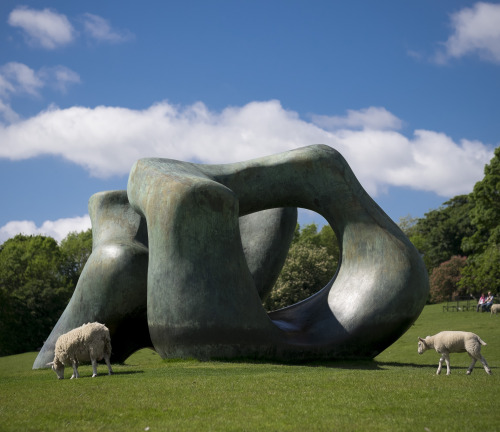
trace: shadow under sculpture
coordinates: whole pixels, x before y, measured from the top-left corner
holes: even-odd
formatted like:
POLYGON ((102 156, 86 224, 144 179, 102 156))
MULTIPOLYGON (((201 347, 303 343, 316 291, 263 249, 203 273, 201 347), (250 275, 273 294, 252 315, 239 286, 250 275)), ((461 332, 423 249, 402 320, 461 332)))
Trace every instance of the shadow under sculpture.
POLYGON ((202 165, 166 159, 144 159, 137 161, 130 173, 127 192, 131 206, 147 220, 149 248, 147 284, 147 316, 150 337, 155 350, 163 357, 227 358, 246 357, 288 360, 331 358, 372 358, 399 338, 418 317, 426 301, 429 289, 427 273, 419 253, 401 231, 366 193, 341 155, 329 146, 315 145, 288 152, 240 163, 220 165, 202 165), (268 313, 263 308, 245 257, 240 238, 238 217, 271 208, 291 206, 307 208, 321 214, 335 230, 341 249, 341 262, 337 272, 328 285, 311 297, 290 307, 268 313))
MULTIPOLYGON (((33 365, 33 369, 46 368, 48 362, 53 361, 55 344, 59 336, 88 322, 98 321, 107 324, 112 340, 112 362, 121 362, 138 349, 153 346, 149 335, 146 304, 147 300, 148 238, 145 219, 131 208, 125 191, 98 192, 89 199, 89 213, 92 224, 93 245, 91 254, 82 272, 72 298, 44 344, 33 365)), ((297 208, 281 208, 267 210, 239 218, 242 246, 258 293, 263 300, 270 292, 284 263, 297 221, 297 208)))

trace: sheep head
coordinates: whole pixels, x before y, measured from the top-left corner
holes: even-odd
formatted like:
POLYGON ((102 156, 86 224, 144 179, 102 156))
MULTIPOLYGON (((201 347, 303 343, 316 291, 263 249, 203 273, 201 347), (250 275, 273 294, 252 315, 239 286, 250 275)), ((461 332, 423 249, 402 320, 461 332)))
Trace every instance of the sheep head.
POLYGON ((52 370, 56 372, 58 379, 64 379, 64 370, 65 368, 63 363, 61 362, 56 358, 55 358, 53 362, 47 363, 47 366, 51 366, 52 370))
POLYGON ((423 339, 419 337, 418 346, 418 352, 419 354, 423 354, 425 351, 429 349, 429 347, 425 339, 423 339))

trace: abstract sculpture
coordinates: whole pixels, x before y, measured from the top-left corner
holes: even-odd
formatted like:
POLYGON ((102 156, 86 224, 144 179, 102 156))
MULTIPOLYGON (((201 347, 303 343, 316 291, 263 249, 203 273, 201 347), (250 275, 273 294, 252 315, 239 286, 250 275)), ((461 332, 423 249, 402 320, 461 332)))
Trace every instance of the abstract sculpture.
POLYGON ((429 289, 426 271, 418 252, 400 230, 366 193, 340 154, 328 146, 315 145, 284 153, 240 163, 221 165, 203 165, 164 159, 144 159, 137 161, 130 173, 127 192, 110 192, 93 196, 89 205, 93 225, 94 247, 71 301, 52 332, 34 364, 34 368, 44 367, 45 359, 53 355, 53 345, 58 335, 87 321, 101 321, 107 325, 112 335, 115 362, 121 360, 138 348, 152 346, 163 357, 227 358, 246 357, 280 360, 302 360, 334 358, 372 358, 398 339, 418 317, 426 301, 429 289), (335 230, 341 248, 341 261, 337 272, 327 286, 311 297, 290 307, 268 313, 262 308, 261 299, 272 287, 283 264, 295 228, 296 214, 290 207, 306 208, 321 214, 335 230))

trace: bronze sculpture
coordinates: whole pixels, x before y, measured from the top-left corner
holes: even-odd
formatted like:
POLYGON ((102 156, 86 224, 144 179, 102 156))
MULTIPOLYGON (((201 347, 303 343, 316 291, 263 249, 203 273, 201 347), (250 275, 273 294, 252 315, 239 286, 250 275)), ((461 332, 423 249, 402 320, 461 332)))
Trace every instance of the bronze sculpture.
MULTIPOLYGON (((121 191, 122 206, 118 220, 126 226, 132 221, 135 228, 128 231, 129 243, 121 241, 125 248, 132 248, 133 264, 115 263, 112 272, 117 279, 123 271, 135 280, 125 286, 129 296, 141 298, 141 310, 130 314, 125 307, 114 337, 111 323, 102 320, 111 330, 116 362, 142 346, 152 346, 163 357, 227 358, 246 357, 279 360, 304 360, 332 358, 372 358, 400 337, 418 317, 426 301, 429 287, 426 271, 418 252, 400 230, 366 193, 341 155, 329 146, 315 145, 276 155, 233 164, 204 165, 165 159, 144 159, 137 161, 130 173, 126 197, 121 191), (327 286, 311 297, 290 307, 268 313, 262 308, 261 299, 272 286, 285 259, 295 224, 296 212, 289 208, 306 208, 322 214, 335 231, 341 247, 341 261, 337 272, 327 286), (128 347, 119 340, 128 332, 133 343, 128 347), (248 244, 260 235, 261 239, 253 249, 248 244), (255 218, 256 222, 245 225, 244 218, 255 218)), ((104 293, 120 289, 105 273, 100 287, 87 288, 94 294, 85 296, 86 278, 96 280, 94 268, 99 261, 91 256, 68 308, 85 309, 75 295, 84 295, 89 303, 106 303, 104 293)), ((43 358, 63 321, 81 325, 70 318, 76 314, 66 310, 33 366, 42 367, 43 358)), ((95 320, 94 316, 85 317, 83 313, 76 321, 95 320)), ((93 234, 97 243, 92 255, 99 250, 99 234, 93 234)), ((127 253, 115 249, 116 256, 127 253)))

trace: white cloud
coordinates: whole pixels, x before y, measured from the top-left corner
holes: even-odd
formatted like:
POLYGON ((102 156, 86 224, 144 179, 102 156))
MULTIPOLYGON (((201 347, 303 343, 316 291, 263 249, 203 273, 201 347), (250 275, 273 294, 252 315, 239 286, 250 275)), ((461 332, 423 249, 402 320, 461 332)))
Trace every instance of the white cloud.
POLYGON ((19 120, 19 116, 13 110, 8 102, 11 97, 26 94, 36 97, 40 97, 40 90, 47 86, 51 87, 62 92, 66 92, 68 86, 80 82, 80 78, 78 74, 65 66, 44 67, 38 71, 36 71, 21 63, 15 62, 10 62, 0 66, 0 118, 2 118, 8 123, 12 123, 19 120))
POLYGON ((459 144, 455 143, 451 138, 442 133, 424 130, 417 130, 414 134, 414 139, 408 142, 411 155, 411 162, 405 165, 388 167, 386 174, 386 183, 398 186, 406 186, 416 189, 435 192, 442 196, 447 197, 471 192, 475 183, 483 178, 484 166, 493 158, 493 151, 477 141, 461 140, 459 144))
MULTIPOLYGON (((251 102, 243 107, 229 107, 220 112, 211 111, 202 103, 182 107, 163 102, 142 110, 103 106, 94 108, 74 107, 66 109, 52 108, 32 118, 6 126, 0 125, 0 158, 19 160, 50 154, 60 156, 86 168, 92 175, 102 177, 127 174, 136 160, 142 157, 162 157, 204 163, 223 163, 240 161, 281 152, 316 143, 326 144, 338 150, 346 159, 362 184, 373 197, 381 193, 390 186, 402 186, 425 191, 431 191, 446 198, 471 191, 474 184, 483 177, 483 169, 493 156, 493 150, 479 141, 461 140, 458 144, 443 133, 417 129, 412 137, 407 137, 396 130, 401 124, 401 120, 383 108, 371 108, 348 112, 346 116, 332 117, 311 116, 328 126, 328 130, 299 118, 297 113, 284 109, 278 101, 251 102)), ((39 227, 32 221, 12 221, 0 228, 0 243, 19 233, 48 235, 60 241, 70 232, 84 230, 90 227, 90 220, 87 215, 81 218, 71 218, 45 222, 39 227)))
POLYGON ((4 118, 8 123, 13 123, 19 120, 20 118, 18 114, 11 108, 9 104, 4 102, 0 99, 0 118, 4 118))
POLYGON ((87 215, 80 217, 59 219, 55 221, 45 221, 39 228, 33 221, 12 221, 1 227, 0 228, 0 245, 9 238, 13 237, 18 234, 31 235, 44 235, 52 237, 59 242, 65 238, 70 232, 78 232, 88 230, 91 226, 90 217, 87 215))
POLYGON ((382 107, 371 107, 359 110, 347 110, 347 116, 335 116, 313 115, 312 119, 315 124, 329 130, 334 129, 338 129, 343 127, 352 128, 360 128, 377 130, 388 129, 400 129, 402 125, 401 120, 382 107))
POLYGON ((210 111, 202 102, 182 108, 163 101, 144 110, 100 106, 95 108, 74 107, 66 109, 52 108, 32 118, 7 126, 0 126, 0 158, 19 160, 45 155, 60 156, 86 168, 93 176, 104 177, 127 174, 136 160, 142 157, 161 157, 205 163, 224 163, 240 161, 281 152, 316 143, 323 143, 337 149, 344 156, 367 191, 375 196, 391 186, 404 186, 419 190, 432 191, 444 197, 470 192, 475 182, 482 178, 484 166, 493 156, 493 150, 481 142, 461 140, 458 144, 446 135, 432 131, 418 130, 409 138, 397 131, 388 129, 389 125, 398 128, 402 121, 382 108, 372 108, 349 112, 345 119, 356 119, 343 123, 357 127, 332 130, 326 130, 313 123, 300 119, 297 113, 284 109, 278 101, 251 102, 243 107, 231 107, 218 112, 210 111), (378 130, 374 118, 380 118, 378 130))
POLYGON ((50 86, 62 92, 62 93, 66 93, 68 86, 72 84, 77 84, 81 82, 79 74, 70 69, 62 65, 58 65, 53 67, 46 67, 42 68, 39 72, 39 76, 50 86))
POLYGON ((108 20, 93 14, 87 13, 83 15, 83 21, 84 29, 87 35, 96 40, 105 42, 116 43, 123 42, 132 39, 133 35, 128 31, 120 31, 113 29, 108 20))
POLYGON ((38 91, 44 84, 40 78, 37 75, 34 70, 21 63, 15 62, 10 62, 0 67, 0 95, 5 95, 9 93, 27 93, 36 96, 38 95, 38 91))
POLYGON ((500 4, 478 2, 471 7, 462 9, 451 16, 451 24, 454 31, 444 44, 444 52, 439 52, 436 57, 437 62, 445 63, 449 58, 458 58, 470 54, 477 54, 481 59, 496 63, 500 63, 500 4))
POLYGON ((73 27, 65 15, 57 13, 49 9, 38 10, 27 8, 29 7, 21 6, 12 11, 9 16, 8 22, 11 26, 18 27, 22 29, 30 44, 48 49, 54 49, 61 46, 66 45, 73 41, 75 33, 73 27))
MULTIPOLYGON (((37 10, 24 6, 19 6, 12 11, 9 16, 8 22, 11 26, 20 28, 27 41, 30 45, 52 50, 69 44, 74 41, 79 34, 65 15, 50 9, 37 10)), ((113 27, 108 20, 95 14, 85 13, 76 21, 83 26, 83 33, 92 39, 102 42, 113 43, 125 42, 134 38, 134 34, 127 30, 118 30, 113 27)))

